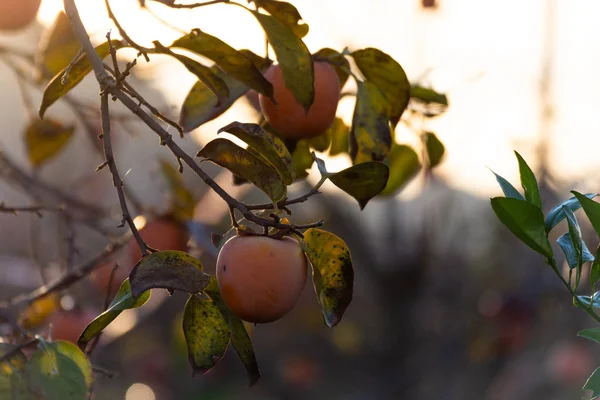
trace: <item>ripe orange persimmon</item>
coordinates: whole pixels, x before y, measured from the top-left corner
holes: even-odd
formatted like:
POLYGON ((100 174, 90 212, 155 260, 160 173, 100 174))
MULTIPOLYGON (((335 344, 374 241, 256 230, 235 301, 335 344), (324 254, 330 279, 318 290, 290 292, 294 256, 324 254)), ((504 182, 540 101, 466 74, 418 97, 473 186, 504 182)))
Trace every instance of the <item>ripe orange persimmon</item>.
POLYGON ((35 18, 42 0, 0 0, 0 31, 18 30, 25 27, 31 23, 35 18))
MULTIPOLYGON (((158 218, 147 223, 140 231, 140 235, 147 245, 158 250, 173 250, 186 251, 189 238, 187 231, 183 225, 176 221, 168 218, 158 218)), ((141 253, 138 245, 135 239, 132 237, 128 245, 129 249, 130 259, 134 266, 141 257, 141 253)))
POLYGON ((277 239, 264 236, 236 236, 225 242, 218 255, 216 275, 223 300, 232 312, 245 321, 257 323, 265 323, 274 321, 286 315, 294 306, 302 293, 307 277, 307 264, 306 257, 299 244, 295 239, 288 237, 277 239))
POLYGON ((340 96, 340 86, 338 76, 334 68, 328 62, 314 62, 314 79, 315 97, 314 102, 307 113, 302 105, 297 102, 292 93, 285 85, 282 71, 279 65, 273 65, 265 72, 265 78, 273 84, 275 103, 263 95, 259 95, 259 101, 262 112, 267 122, 282 136, 287 139, 297 140, 317 136, 326 131, 334 121, 340 96))

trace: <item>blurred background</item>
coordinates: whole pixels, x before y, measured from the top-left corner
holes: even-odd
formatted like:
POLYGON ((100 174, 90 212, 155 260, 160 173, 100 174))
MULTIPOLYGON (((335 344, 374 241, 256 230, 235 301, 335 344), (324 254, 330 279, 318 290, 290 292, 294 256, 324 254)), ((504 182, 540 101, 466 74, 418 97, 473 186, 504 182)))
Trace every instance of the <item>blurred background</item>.
MULTIPOLYGON (((94 399, 445 399, 581 399, 583 383, 600 363, 600 351, 575 333, 594 324, 588 316, 573 307, 568 294, 540 257, 523 246, 494 218, 488 198, 502 194, 487 166, 518 186, 518 168, 512 149, 519 151, 534 169, 541 187, 545 211, 567 197, 569 190, 598 191, 599 112, 600 27, 597 23, 600 4, 592 0, 508 0, 501 2, 470 0, 297 0, 293 2, 311 29, 305 41, 310 50, 377 47, 401 63, 411 80, 447 94, 451 106, 443 115, 418 121, 422 130, 434 131, 447 148, 442 164, 430 174, 420 174, 394 198, 372 200, 362 213, 354 200, 326 184, 321 195, 294 209, 294 223, 324 218, 327 228, 345 240, 353 253, 355 272, 355 296, 341 323, 331 330, 324 325, 311 285, 307 285, 301 301, 288 316, 270 325, 249 326, 263 378, 249 390, 243 368, 232 351, 207 375, 192 377, 181 329, 181 312, 187 296, 154 292, 150 304, 137 311, 126 311, 108 328, 91 360, 115 376, 97 375, 94 399)), ((13 69, 0 61, 0 177, 0 201, 10 205, 30 205, 31 195, 6 173, 12 164, 89 206, 106 208, 114 223, 105 228, 119 235, 120 208, 107 170, 93 172, 103 159, 87 133, 100 131, 92 111, 83 119, 59 101, 47 115, 75 128, 75 136, 63 152, 41 170, 30 170, 22 134, 31 118, 22 100, 23 91, 13 69)), ((103 248, 107 238, 86 226, 76 231, 59 215, 0 214, 0 301, 56 278, 64 266, 66 237, 76 237, 76 262, 84 262, 103 248)), ((149 0, 142 11, 137 0, 112 1, 116 16, 139 44, 150 45, 155 38, 166 44, 197 26, 234 46, 263 54, 264 41, 259 25, 241 9, 222 4, 193 10, 172 10, 149 0)), ((157 212, 166 209, 168 190, 157 161, 163 157, 176 167, 176 162, 150 131, 112 102, 116 160, 132 195, 157 212)), ((168 59, 154 56, 150 65, 140 61, 130 82, 166 115, 176 120, 181 104, 196 78, 168 59)), ((43 0, 35 22, 17 32, 0 32, 0 45, 33 54, 62 6, 62 0, 43 0)), ((183 181, 198 201, 193 219, 218 233, 228 230, 227 207, 186 170, 183 181)), ((177 142, 192 154, 215 136, 218 129, 232 121, 256 122, 257 112, 244 99, 220 117, 177 142)), ((105 296, 92 277, 77 284, 61 301, 62 307, 94 315, 102 310, 105 296)), ((95 43, 100 43, 112 25, 101 1, 78 1, 82 18, 95 43)), ((211 174, 238 198, 257 203, 263 197, 246 186, 231 186, 231 175, 204 163, 211 174)), ((72 93, 81 103, 97 105, 98 88, 90 75, 72 93)), ((214 271, 214 252, 205 244, 192 242, 192 253, 204 260, 207 271, 214 271)), ((419 136, 400 123, 395 136, 399 143, 418 145, 419 136)), ((321 155, 332 172, 350 165, 348 157, 321 155)), ((348 125, 352 120, 353 100, 343 99, 337 113, 348 125)), ((293 185, 292 192, 301 194, 320 178, 315 166, 306 182, 293 185)), ((41 100, 41 91, 32 86, 24 90, 35 109, 41 100)), ((590 250, 598 244, 588 225, 582 224, 590 250)), ((130 61, 136 54, 123 50, 123 62, 130 61)), ((566 229, 561 223, 553 233, 555 239, 566 229)))

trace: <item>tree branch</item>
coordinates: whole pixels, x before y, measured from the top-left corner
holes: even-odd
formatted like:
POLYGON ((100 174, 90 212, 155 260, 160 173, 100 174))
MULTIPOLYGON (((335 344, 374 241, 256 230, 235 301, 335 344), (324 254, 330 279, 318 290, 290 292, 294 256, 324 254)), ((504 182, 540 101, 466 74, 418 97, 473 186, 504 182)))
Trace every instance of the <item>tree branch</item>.
POLYGON ((212 5, 222 3, 229 3, 231 0, 214 0, 200 3, 186 4, 175 4, 175 0, 152 0, 171 8, 178 9, 192 9, 200 7, 212 5))

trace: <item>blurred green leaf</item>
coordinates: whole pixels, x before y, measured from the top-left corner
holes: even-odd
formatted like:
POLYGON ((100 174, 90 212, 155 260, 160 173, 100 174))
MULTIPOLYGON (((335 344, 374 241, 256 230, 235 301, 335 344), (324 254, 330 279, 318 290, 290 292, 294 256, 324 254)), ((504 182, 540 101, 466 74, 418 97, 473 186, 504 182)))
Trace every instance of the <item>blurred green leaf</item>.
POLYGON ((194 29, 191 33, 180 38, 173 42, 170 47, 182 48, 205 57, 215 62, 218 67, 227 74, 248 87, 269 98, 273 99, 273 88, 271 84, 263 75, 250 58, 246 57, 243 53, 236 50, 218 38, 204 32, 198 29, 194 29))
POLYGON ((411 87, 406 74, 400 64, 387 54, 376 48, 366 48, 350 53, 356 64, 367 81, 373 84, 379 89, 390 106, 389 118, 394 128, 399 121, 410 100, 410 91, 411 87))
POLYGON ((599 245, 596 250, 595 254, 594 259, 591 266, 590 267, 590 284, 592 288, 595 288, 596 283, 600 280, 600 245, 599 245))
POLYGON ((310 147, 320 152, 325 152, 330 146, 331 142, 330 129, 317 136, 307 139, 310 147))
MULTIPOLYGON (((65 76, 65 72, 68 66, 55 75, 45 88, 39 111, 40 118, 43 118, 46 111, 54 102, 67 93, 79 83, 92 69, 91 65, 86 55, 82 54, 72 65, 67 76, 65 76)), ((94 48, 101 59, 109 55, 110 51, 108 41, 94 48)), ((124 42, 116 40, 111 41, 115 49, 119 49, 126 46, 124 42)))
POLYGON ((496 179, 500 186, 504 194, 508 198, 513 198, 521 200, 526 200, 515 187, 503 177, 497 174, 493 170, 489 170, 495 175, 496 179))
POLYGON ((389 196, 395 194, 418 173, 421 167, 417 154, 411 147, 404 145, 398 145, 394 143, 390 152, 384 163, 389 166, 389 175, 386 187, 384 189, 380 194, 380 196, 389 196))
MULTIPOLYGON (((575 289, 579 286, 582 269, 583 259, 582 249, 584 248, 585 244, 583 241, 579 225, 573 212, 567 207, 563 205, 563 212, 565 213, 568 224, 568 234, 573 251, 566 254, 569 265, 572 268, 570 263, 572 262, 576 271, 576 278, 575 289)), ((593 257, 588 251, 585 258, 593 257)))
POLYGON ((307 170, 311 168, 314 160, 310 151, 309 145, 307 140, 298 141, 292 154, 292 162, 295 170, 296 180, 304 178, 308 176, 307 170))
POLYGON ((211 91, 216 95, 217 102, 216 103, 216 107, 224 107, 230 98, 229 88, 223 79, 216 74, 211 68, 205 66, 194 60, 185 56, 167 51, 162 53, 169 55, 177 60, 186 67, 187 70, 193 74, 211 91))
POLYGON ((196 203, 196 200, 193 195, 184 184, 181 173, 167 161, 164 159, 159 160, 162 173, 170 189, 170 198, 172 211, 177 219, 181 221, 186 221, 192 219, 196 203))
POLYGON ((251 340, 241 319, 233 314, 225 304, 221 296, 216 278, 212 277, 209 285, 205 288, 204 293, 209 296, 220 311, 228 326, 231 333, 231 342, 240 360, 245 366, 250 382, 250 386, 254 385, 260 377, 257 361, 251 340))
POLYGON ((217 364, 225 353, 230 341, 230 334, 229 329, 224 319, 216 305, 210 300, 201 300, 192 294, 185 305, 183 321, 183 329, 188 349, 189 359, 191 365, 194 373, 204 374, 217 364))
POLYGON ((342 119, 338 117, 336 117, 332 125, 328 130, 328 134, 331 138, 331 146, 329 150, 329 154, 333 156, 339 154, 344 153, 348 153, 349 137, 349 132, 350 128, 346 125, 342 119))
POLYGON ((534 174, 528 165, 518 152, 515 151, 515 154, 518 160, 520 174, 521 184, 524 190, 526 200, 535 205, 541 209, 541 200, 536 178, 534 174))
POLYGON ((39 349, 32 355, 27 366, 27 371, 30 382, 37 392, 46 400, 81 400, 90 398, 93 380, 92 369, 90 362, 83 352, 72 343, 65 341, 48 342, 42 341, 39 345, 39 349))
POLYGON ((385 164, 378 162, 365 162, 367 163, 358 164, 334 174, 330 174, 329 178, 332 183, 357 200, 361 209, 364 209, 368 201, 380 193, 386 186, 389 174, 389 169, 385 164))
POLYGON ((295 6, 287 2, 275 0, 250 0, 255 3, 258 8, 261 8, 266 11, 290 29, 297 37, 302 38, 309 32, 309 25, 299 22, 302 18, 295 6))
POLYGON ((335 70, 338 76, 340 84, 340 88, 343 88, 347 81, 349 77, 350 66, 348 60, 340 53, 330 48, 324 48, 313 54, 313 61, 324 61, 329 63, 335 70))
POLYGON ((445 153, 445 147, 441 141, 437 137, 434 132, 426 132, 425 135, 426 150, 427 150, 429 162, 429 167, 432 168, 436 167, 441 161, 445 153))
MULTIPOLYGON (((13 400, 34 400, 36 397, 30 391, 28 386, 27 377, 25 373, 27 361, 26 357, 22 351, 18 351, 0 363, 0 399, 13 400)), ((0 357, 15 349, 15 346, 0 342, 0 357)))
POLYGON ((224 168, 228 169, 235 175, 251 182, 266 194, 275 203, 286 198, 286 186, 276 170, 246 150, 226 139, 218 138, 208 143, 198 152, 197 156, 205 158, 224 168))
MULTIPOLYGON (((251 89, 249 87, 224 72, 218 66, 213 66, 209 68, 215 75, 224 81, 229 90, 229 95, 226 101, 217 106, 218 102, 217 96, 201 81, 197 81, 188 93, 183 103, 179 119, 179 123, 183 128, 185 132, 189 132, 205 123, 214 119, 221 115, 233 105, 235 101, 247 93, 251 89)), ((256 67, 262 74, 272 63, 271 61, 258 56, 249 50, 243 49, 238 51, 252 61, 256 67)))
POLYGON ((499 220, 518 238, 525 244, 537 252, 548 258, 553 258, 553 253, 544 228, 544 218, 540 209, 533 204, 524 200, 502 197, 497 197, 490 200, 492 207, 499 220))
POLYGON ((68 143, 73 136, 74 130, 74 126, 65 126, 59 122, 51 119, 38 120, 34 118, 29 124, 26 129, 24 136, 26 146, 29 160, 34 168, 38 168, 59 154, 68 143))
POLYGON ((199 260, 182 251, 168 250, 170 251, 161 251, 152 253, 141 258, 132 271, 129 278, 131 287, 131 293, 133 297, 137 297, 150 289, 159 288, 184 291, 190 293, 196 293, 201 292, 210 280, 210 275, 203 273, 203 267, 199 260))
POLYGON ((592 329, 587 329, 580 331, 577 335, 599 343, 600 343, 600 328, 590 328, 592 329))
MULTIPOLYGON (((577 197, 573 197, 560 203, 551 210, 547 215, 545 221, 545 227, 547 234, 559 223, 565 218, 565 213, 562 207, 565 206, 569 208, 573 212, 577 211, 581 206, 581 205, 577 197)), ((584 195, 591 200, 596 194, 589 193, 584 195)))
POLYGON ((584 309, 588 309, 591 307, 600 308, 600 292, 595 292, 592 296, 582 295, 578 295, 574 298, 573 302, 575 306, 584 309))
POLYGON ((571 191, 579 201, 584 211, 596 233, 600 238, 600 204, 594 201, 580 193, 575 191, 571 191))
POLYGON ((77 343, 80 348, 84 349, 87 343, 96 336, 102 332, 113 320, 117 318, 122 311, 129 309, 137 308, 143 306, 149 299, 152 291, 143 292, 139 297, 134 298, 131 293, 131 287, 128 278, 121 285, 117 293, 106 311, 105 311, 89 323, 80 336, 77 343))
POLYGON ((69 20, 66 14, 62 11, 60 11, 51 26, 44 32, 42 37, 39 42, 39 48, 35 55, 35 61, 37 69, 43 78, 50 78, 54 76, 66 67, 77 55, 81 47, 80 43, 73 31, 69 20))
MULTIPOLYGON (((576 268, 578 264, 578 254, 574 244, 569 233, 567 232, 558 238, 557 242, 565 254, 569 267, 572 269, 576 268)), ((594 261, 594 257, 589 251, 584 241, 582 243, 582 263, 594 261)))
POLYGON ((419 100, 425 103, 434 103, 445 106, 449 106, 448 100, 446 95, 437 92, 430 88, 426 88, 422 86, 418 85, 413 85, 411 88, 411 98, 419 100))
POLYGON ((303 246, 312 266, 313 272, 313 282, 316 295, 325 321, 328 327, 333 327, 339 323, 345 311, 352 300, 354 273, 350 252, 343 240, 332 233, 312 227, 304 233, 304 242, 303 246))
POLYGON ((293 181, 295 177, 295 171, 293 167, 292 156, 283 142, 274 134, 262 128, 258 124, 234 122, 218 130, 218 133, 225 132, 232 134, 247 143, 250 147, 258 152, 277 171, 286 185, 290 185, 293 181))
POLYGON ((357 82, 358 88, 356 105, 355 106, 350 136, 350 154, 355 164, 358 164, 369 161, 383 161, 389 153, 392 143, 391 131, 389 121, 389 107, 387 102, 378 88, 374 84, 368 82, 357 82))
POLYGON ((584 390, 588 390, 592 392, 592 396, 589 400, 594 400, 600 397, 600 368, 597 368, 588 379, 582 389, 584 390))
POLYGON ((314 100, 314 69, 311 55, 304 42, 293 33, 290 28, 273 16, 262 14, 257 11, 249 10, 255 17, 263 28, 268 40, 274 51, 279 64, 281 68, 285 85, 292 93, 297 102, 300 104, 308 111, 314 100))

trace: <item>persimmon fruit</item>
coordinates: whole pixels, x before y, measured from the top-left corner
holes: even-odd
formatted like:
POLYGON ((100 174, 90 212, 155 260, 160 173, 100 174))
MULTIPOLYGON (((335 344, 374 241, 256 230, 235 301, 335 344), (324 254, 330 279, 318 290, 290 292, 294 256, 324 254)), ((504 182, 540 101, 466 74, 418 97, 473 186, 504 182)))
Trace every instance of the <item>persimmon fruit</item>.
POLYGON ((0 31, 13 31, 21 29, 27 26, 35 19, 41 2, 41 0, 2 0, 0 3, 0 31))
POLYGON ((217 258, 216 276, 223 300, 230 310, 243 320, 255 323, 268 323, 279 319, 291 311, 298 300, 306 283, 307 275, 307 264, 306 257, 300 245, 295 239, 288 237, 278 239, 265 236, 252 236, 235 236, 227 241, 221 249, 217 258))
MULTIPOLYGON (((139 231, 142 238, 147 245, 158 250, 173 250, 186 251, 189 237, 187 230, 181 223, 169 218, 159 218, 150 221, 139 231)), ((136 240, 132 237, 128 245, 131 262, 134 266, 138 262, 142 255, 136 240)))
POLYGON ((280 65, 273 65, 265 73, 265 78, 273 84, 275 104, 268 98, 259 93, 259 101, 261 110, 267 122, 285 139, 296 140, 318 136, 326 131, 334 121, 340 96, 340 83, 335 69, 328 62, 318 61, 314 63, 314 82, 315 96, 314 101, 307 113, 302 105, 297 102, 292 92, 287 88, 283 79, 283 74, 280 65))

